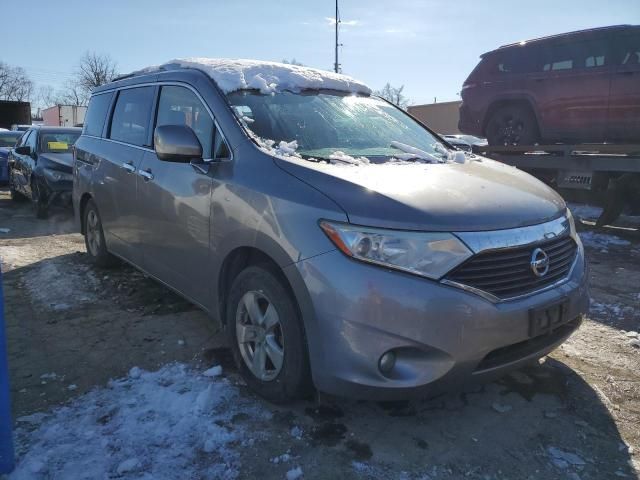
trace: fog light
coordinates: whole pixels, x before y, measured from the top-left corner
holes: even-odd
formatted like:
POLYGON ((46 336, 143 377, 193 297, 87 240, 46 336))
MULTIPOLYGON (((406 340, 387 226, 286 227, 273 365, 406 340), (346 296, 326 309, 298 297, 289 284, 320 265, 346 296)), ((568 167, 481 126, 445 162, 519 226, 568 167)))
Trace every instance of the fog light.
POLYGON ((380 357, 379 364, 379 369, 383 374, 387 374, 391 372, 395 365, 396 359, 396 354, 392 351, 388 351, 380 357))

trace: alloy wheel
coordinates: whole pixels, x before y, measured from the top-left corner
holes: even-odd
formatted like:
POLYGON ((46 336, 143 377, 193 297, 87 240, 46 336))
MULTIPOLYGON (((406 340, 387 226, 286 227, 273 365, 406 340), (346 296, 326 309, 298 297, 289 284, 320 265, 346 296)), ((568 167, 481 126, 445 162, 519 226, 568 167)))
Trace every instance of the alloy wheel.
POLYGON ((90 252, 93 256, 98 256, 100 251, 100 229, 99 220, 97 214, 94 210, 90 210, 87 215, 86 236, 87 240, 87 244, 89 248, 90 252))
POLYGON ((276 378, 282 369, 284 358, 284 340, 279 316, 273 303, 267 298, 263 292, 249 291, 243 295, 238 305, 236 313, 236 338, 241 355, 247 367, 256 378, 263 381, 270 381, 276 378))

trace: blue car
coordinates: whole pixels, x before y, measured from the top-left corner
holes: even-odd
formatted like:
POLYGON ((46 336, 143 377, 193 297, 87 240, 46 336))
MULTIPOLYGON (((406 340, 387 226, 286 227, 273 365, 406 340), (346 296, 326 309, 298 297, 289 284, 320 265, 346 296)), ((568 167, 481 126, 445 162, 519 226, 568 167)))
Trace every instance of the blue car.
POLYGON ((0 183, 4 183, 8 182, 8 156, 9 152, 15 145, 24 132, 18 131, 12 131, 0 130, 0 183))

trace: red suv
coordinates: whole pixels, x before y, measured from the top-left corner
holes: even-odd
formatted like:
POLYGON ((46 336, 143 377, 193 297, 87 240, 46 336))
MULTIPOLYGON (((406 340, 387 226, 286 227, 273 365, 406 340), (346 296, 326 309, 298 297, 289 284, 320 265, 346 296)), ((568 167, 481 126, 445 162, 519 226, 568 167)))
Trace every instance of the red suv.
POLYGON ((479 63, 463 84, 460 111, 459 130, 467 134, 486 137, 490 145, 526 145, 551 142, 640 142, 640 26, 621 25, 573 32, 507 45, 482 55, 479 63))

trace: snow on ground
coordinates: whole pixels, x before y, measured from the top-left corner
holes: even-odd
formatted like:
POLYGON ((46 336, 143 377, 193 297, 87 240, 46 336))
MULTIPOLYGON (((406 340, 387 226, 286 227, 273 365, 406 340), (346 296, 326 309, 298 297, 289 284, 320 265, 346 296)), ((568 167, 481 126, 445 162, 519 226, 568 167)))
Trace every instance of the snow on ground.
POLYGON ((148 372, 133 368, 129 377, 111 381, 107 387, 96 389, 49 414, 37 414, 19 418, 16 438, 18 457, 17 467, 9 480, 47 478, 74 479, 91 479, 116 477, 150 479, 201 478, 232 479, 238 476, 238 447, 256 440, 256 434, 236 425, 230 426, 234 415, 241 412, 255 417, 268 418, 270 414, 254 404, 243 401, 236 388, 223 378, 210 379, 182 364, 171 364, 155 372, 148 372))
POLYGON ((585 232, 580 232, 579 236, 585 246, 591 248, 598 249, 605 254, 610 246, 627 246, 631 245, 631 242, 613 235, 598 233, 591 231, 587 231, 585 232))
POLYGON ((224 93, 247 89, 256 89, 265 94, 270 94, 284 90, 299 91, 306 89, 326 89, 356 93, 371 94, 371 89, 364 84, 350 77, 332 72, 302 66, 255 60, 208 58, 187 58, 172 60, 162 65, 144 69, 135 73, 151 73, 162 69, 181 68, 195 68, 203 71, 210 76, 224 93))
POLYGON ((56 310, 66 310, 82 304, 91 303, 97 299, 96 290, 99 286, 99 282, 92 268, 87 265, 74 264, 68 261, 59 261, 54 259, 41 262, 36 264, 30 269, 24 273, 23 279, 31 299, 49 308, 56 310))

